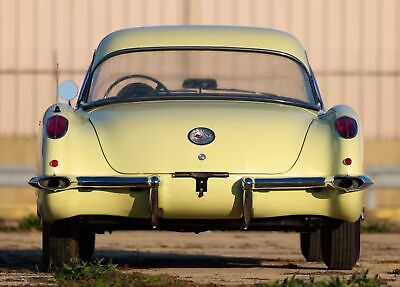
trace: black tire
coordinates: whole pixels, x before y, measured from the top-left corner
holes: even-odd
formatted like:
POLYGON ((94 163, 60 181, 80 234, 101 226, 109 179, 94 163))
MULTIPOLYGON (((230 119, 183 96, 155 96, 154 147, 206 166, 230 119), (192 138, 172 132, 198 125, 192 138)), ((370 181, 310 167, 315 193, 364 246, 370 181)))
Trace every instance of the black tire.
POLYGON ((329 269, 340 270, 351 270, 358 260, 360 253, 360 222, 359 220, 353 223, 342 221, 335 221, 322 228, 321 239, 323 261, 329 269))
POLYGON ((89 261, 92 257, 94 253, 95 249, 95 233, 91 232, 83 232, 80 234, 79 241, 79 255, 81 259, 85 261, 89 261))
POLYGON ((43 222, 42 241, 42 248, 43 262, 47 270, 54 268, 62 267, 64 263, 67 263, 72 260, 79 257, 79 243, 78 238, 79 232, 73 228, 74 226, 70 224, 62 223, 57 223, 51 224, 43 222))
POLYGON ((321 239, 321 230, 317 230, 312 232, 302 233, 300 235, 300 244, 302 253, 307 262, 315 262, 322 261, 321 239))

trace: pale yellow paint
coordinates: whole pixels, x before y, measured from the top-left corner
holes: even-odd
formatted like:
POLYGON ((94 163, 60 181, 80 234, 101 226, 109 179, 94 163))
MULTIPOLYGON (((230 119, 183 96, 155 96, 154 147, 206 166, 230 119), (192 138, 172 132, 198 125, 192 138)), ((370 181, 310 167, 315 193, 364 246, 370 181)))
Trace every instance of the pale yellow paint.
MULTIPOLYGON (((188 178, 173 178, 169 175, 160 175, 162 184, 159 189, 159 206, 162 210, 162 218, 171 219, 239 219, 242 215, 242 194, 240 179, 247 175, 232 175, 228 178, 209 178, 208 190, 203 197, 199 198, 194 188, 195 180, 188 178)), ((149 218, 150 212, 149 193, 145 191, 141 192, 130 192, 125 189, 105 189, 88 192, 81 192, 75 189, 51 193, 41 191, 39 199, 39 212, 46 221, 52 221, 79 215, 107 215, 138 218, 149 218)), ((253 192, 254 218, 264 218, 291 215, 321 215, 350 221, 354 221, 359 218, 362 207, 363 191, 346 194, 327 187, 323 190, 311 192, 303 190, 277 190, 266 192, 253 192)))
MULTIPOLYGON (((56 175, 69 176, 75 182, 75 177, 87 175, 108 176, 149 176, 153 174, 160 175, 159 202, 163 218, 214 219, 240 218, 242 214, 242 192, 239 180, 244 177, 302 177, 321 176, 329 179, 336 175, 361 175, 363 171, 363 155, 360 132, 354 139, 346 140, 338 138, 334 129, 334 120, 343 115, 358 118, 351 108, 339 105, 322 116, 303 108, 265 103, 245 103, 225 101, 168 101, 168 103, 158 102, 149 102, 141 104, 116 104, 90 111, 74 110, 66 105, 60 105, 62 115, 69 119, 69 131, 63 138, 56 140, 48 139, 46 134, 42 134, 44 163, 38 173, 44 175, 56 175), (173 178, 171 174, 176 171, 230 171, 229 178, 213 178, 209 180, 209 189, 203 198, 197 198, 194 179, 173 178), (225 144, 218 146, 217 140, 206 147, 201 148, 190 144, 186 137, 190 129, 202 124, 217 127, 225 121, 227 131, 217 132, 218 141, 225 144), (274 120, 267 117, 279 112, 294 120, 308 119, 310 125, 304 145, 290 138, 270 137, 283 129, 282 135, 298 134, 298 126, 288 123, 283 126, 278 124, 270 126, 263 132, 266 123, 274 120), (93 121, 97 130, 102 125, 100 119, 108 113, 114 116, 112 121, 103 121, 103 128, 110 124, 119 122, 119 126, 110 127, 114 134, 98 133, 108 145, 108 151, 113 153, 113 164, 127 168, 128 172, 124 174, 112 168, 106 160, 89 118, 93 121), (289 149, 299 150, 299 157, 285 169, 273 173, 273 164, 284 160, 287 152, 284 147, 287 143, 289 149), (186 113, 197 106, 206 117, 197 123, 186 113), (211 159, 201 163, 195 157, 202 150, 211 155, 211 159), (143 117, 134 120, 143 123, 144 127, 132 126, 130 115, 137 113, 143 117), (229 126, 236 127, 242 125, 254 128, 250 134, 240 133, 244 128, 230 130, 229 126), (353 158, 353 165, 346 167, 341 163, 344 156, 353 158), (60 161, 57 168, 50 167, 48 163, 52 158, 60 161), (161 116, 167 107, 173 111, 167 119, 161 116), (142 111, 153 108, 161 113, 146 114, 142 111), (232 109, 241 117, 236 121, 232 116, 232 109), (128 109, 130 113, 126 114, 119 109, 128 109), (163 131, 167 131, 166 136, 158 137, 163 131), (138 141, 141 135, 145 138, 145 142, 138 141), (124 139, 119 138, 119 133, 124 134, 124 139), (188 127, 179 123, 189 122, 188 127), (159 120, 153 122, 150 115, 159 120), (221 160, 213 160, 213 155, 221 160), (202 110, 202 105, 209 108, 202 110)), ((134 193, 122 189, 85 192, 73 189, 54 193, 39 191, 39 212, 47 222, 77 215, 115 215, 141 218, 149 216, 148 192, 134 193)), ((254 192, 254 215, 258 218, 303 214, 323 215, 354 222, 361 215, 363 191, 346 194, 326 187, 323 191, 310 193, 305 190, 254 192)), ((44 121, 55 113, 51 107, 44 117, 44 121)))
POLYGON ((172 173, 178 171, 222 171, 232 173, 250 173, 281 174, 289 171, 296 162, 309 126, 315 117, 316 112, 301 108, 273 103, 247 102, 190 100, 192 101, 167 101, 128 103, 102 107, 90 112, 89 117, 95 128, 101 144, 102 150, 110 165, 118 172, 127 174, 154 173, 172 173), (188 140, 187 136, 190 130, 200 126, 204 126, 212 129, 216 135, 215 141, 208 145, 201 146, 195 145, 188 140), (199 161, 197 156, 201 153, 206 153, 207 159, 203 161, 199 161))
MULTIPOLYGON (((299 107, 273 103, 242 102, 226 100, 169 100, 132 103, 112 104, 86 111, 80 109, 75 110, 67 105, 60 105, 61 112, 56 112, 69 120, 68 132, 60 139, 49 139, 44 131, 41 136, 43 161, 37 174, 49 176, 57 175, 70 177, 75 185, 77 176, 159 176, 161 180, 158 197, 163 219, 237 219, 242 217, 243 193, 240 182, 243 177, 264 178, 307 177, 323 177, 329 180, 338 175, 363 175, 363 150, 361 129, 354 139, 340 139, 335 129, 335 120, 344 115, 359 120, 354 110, 347 106, 336 106, 325 113, 299 107), (195 180, 188 178, 173 178, 173 172, 229 172, 229 178, 209 178, 207 193, 200 199, 195 191, 195 180), (205 126, 215 130, 216 140, 205 146, 195 146, 187 140, 188 131, 199 126, 205 126), (352 157, 353 164, 345 167, 342 162, 345 157, 352 157), (50 167, 48 162, 56 158, 60 163, 57 168, 50 167), (203 161, 197 159, 198 153, 206 153, 207 159, 203 161)), ((296 39, 285 33, 269 29, 249 28, 184 26, 180 27, 158 27, 122 30, 111 34, 102 41, 96 54, 95 64, 114 51, 140 47, 173 47, 178 46, 229 47, 271 50, 290 54, 308 66, 304 50, 296 39)), ((78 215, 112 215, 141 218, 150 216, 148 192, 131 192, 127 189, 105 189, 88 192, 72 189, 58 192, 39 191, 38 205, 41 216, 49 222, 78 215)), ((354 222, 361 216, 363 191, 347 193, 327 187, 319 191, 295 190, 260 192, 254 192, 253 204, 254 216, 260 218, 293 215, 322 215, 354 222)), ((44 116, 43 122, 55 114, 54 107, 50 107, 44 116)))
MULTIPOLYGON (((37 138, 31 136, 29 137, 0 137, 0 144, 1 147, 0 152, 1 163, 6 164, 30 164, 34 165, 37 159, 37 138)), ((377 166, 382 165, 400 165, 400 140, 381 140, 365 139, 364 146, 365 165, 368 166, 373 165, 377 166)))
POLYGON ((296 58, 304 64, 307 69, 309 68, 305 50, 296 38, 288 33, 272 29, 248 27, 220 26, 161 26, 159 27, 146 27, 125 29, 114 32, 105 37, 100 43, 95 55, 94 66, 96 66, 104 57, 113 52, 125 49, 139 48, 194 47, 225 47, 269 50, 289 54, 296 58))
MULTIPOLYGON (((161 176, 163 183, 160 188, 159 199, 159 206, 162 211, 162 218, 169 219, 239 219, 242 215, 242 192, 238 183, 239 176, 235 176, 228 179, 210 179, 209 189, 202 198, 198 198, 194 188, 194 179, 174 179, 169 176, 161 176)), ((150 218, 149 192, 137 192, 105 190, 98 190, 90 192, 83 192, 73 189, 54 193, 40 192, 38 204, 39 211, 45 221, 52 222, 57 220, 79 215, 105 215, 138 218, 150 218)), ((349 221, 355 221, 359 218, 362 205, 363 192, 356 192, 345 194, 328 189, 322 191, 309 193, 303 190, 287 191, 253 192, 255 218, 264 218, 291 215, 321 215, 349 221)))

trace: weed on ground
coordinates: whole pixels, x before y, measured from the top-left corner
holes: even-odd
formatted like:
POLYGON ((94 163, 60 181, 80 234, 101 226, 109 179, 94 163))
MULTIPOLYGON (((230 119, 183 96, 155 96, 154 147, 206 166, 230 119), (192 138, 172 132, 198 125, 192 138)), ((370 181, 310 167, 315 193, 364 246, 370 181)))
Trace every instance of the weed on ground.
POLYGON ((308 279, 301 279, 294 276, 287 278, 282 281, 276 281, 271 283, 255 284, 256 287, 375 287, 388 286, 387 283, 380 279, 378 275, 371 277, 368 276, 368 270, 360 273, 355 273, 349 278, 332 277, 328 279, 316 280, 313 276, 308 279))
POLYGON ((88 262, 76 259, 68 263, 63 265, 63 267, 56 270, 55 272, 55 276, 58 280, 63 281, 72 281, 99 279, 102 276, 117 272, 117 265, 110 262, 104 265, 102 259, 91 262, 88 262))
POLYGON ((74 260, 67 264, 64 264, 62 268, 57 269, 54 274, 60 286, 72 286, 76 287, 83 286, 94 286, 98 287, 115 286, 132 286, 155 287, 172 286, 176 287, 191 286, 200 286, 192 282, 181 280, 175 277, 163 274, 159 275, 146 275, 136 272, 123 272, 117 269, 117 265, 110 262, 104 265, 102 260, 98 260, 93 262, 86 262, 79 260, 74 260))
MULTIPOLYGON (((89 286, 103 287, 112 286, 129 287, 127 286, 138 287, 211 287, 221 286, 212 283, 208 284, 199 284, 192 281, 182 280, 174 276, 164 274, 156 275, 148 275, 137 272, 123 272, 118 269, 116 264, 109 263, 105 264, 100 260, 88 263, 80 260, 74 260, 54 272, 55 276, 60 286, 70 286, 74 287, 89 286)), ((368 271, 359 273, 355 273, 349 278, 332 277, 328 279, 317 280, 313 277, 306 279, 301 279, 294 276, 278 281, 263 283, 259 283, 252 285, 241 285, 243 286, 266 287, 344 287, 348 286, 353 287, 373 287, 388 286, 385 282, 380 279, 378 275, 374 276, 368 276, 368 271)))

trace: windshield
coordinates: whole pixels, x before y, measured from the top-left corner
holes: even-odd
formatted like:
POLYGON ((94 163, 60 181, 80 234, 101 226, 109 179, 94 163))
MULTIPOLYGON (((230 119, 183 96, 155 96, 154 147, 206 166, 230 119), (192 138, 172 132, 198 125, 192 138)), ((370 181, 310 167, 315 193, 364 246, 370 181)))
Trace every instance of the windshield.
POLYGON ((312 91, 307 73, 303 67, 295 61, 282 55, 244 51, 208 50, 157 50, 149 51, 129 52, 111 57, 99 65, 93 74, 89 95, 87 102, 90 103, 103 100, 119 100, 148 97, 160 97, 168 95, 168 99, 185 95, 192 95, 198 99, 202 96, 233 97, 237 96, 272 99, 297 102, 314 105, 316 104, 312 91))

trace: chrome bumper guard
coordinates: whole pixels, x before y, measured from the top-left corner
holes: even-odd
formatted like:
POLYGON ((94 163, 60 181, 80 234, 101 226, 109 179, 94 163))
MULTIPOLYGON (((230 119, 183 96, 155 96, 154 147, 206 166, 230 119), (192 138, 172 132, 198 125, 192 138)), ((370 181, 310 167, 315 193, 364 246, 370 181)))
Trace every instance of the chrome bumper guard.
POLYGON ((131 188, 148 189, 149 191, 150 213, 151 224, 154 229, 158 228, 159 219, 161 211, 158 205, 158 192, 160 181, 159 176, 153 176, 149 177, 77 177, 78 186, 82 187, 97 188, 105 187, 106 188, 112 188, 127 187, 131 188))
POLYGON ((243 227, 245 230, 249 227, 253 213, 252 192, 257 191, 263 192, 264 191, 278 190, 309 189, 315 189, 327 187, 331 187, 346 192, 352 192, 365 189, 374 183, 372 179, 366 176, 336 176, 331 179, 327 179, 323 177, 307 177, 285 178, 253 178, 247 177, 242 179, 243 199, 243 227))
POLYGON ((153 229, 157 229, 159 222, 159 218, 161 214, 161 210, 158 203, 158 194, 160 182, 160 178, 157 176, 153 176, 149 177, 77 177, 78 186, 85 187, 93 187, 97 188, 102 187, 111 187, 115 188, 122 187, 137 188, 148 189, 149 191, 150 213, 151 225, 153 229))

